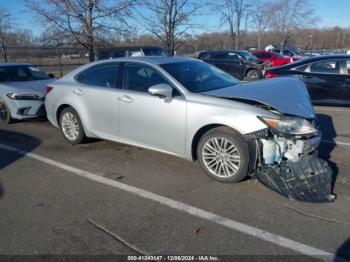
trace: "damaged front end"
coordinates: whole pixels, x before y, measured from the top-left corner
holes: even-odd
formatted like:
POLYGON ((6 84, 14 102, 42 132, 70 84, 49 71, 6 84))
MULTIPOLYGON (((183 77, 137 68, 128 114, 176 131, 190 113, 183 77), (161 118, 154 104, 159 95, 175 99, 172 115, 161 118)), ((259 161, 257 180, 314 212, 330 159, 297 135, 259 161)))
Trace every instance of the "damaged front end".
POLYGON ((302 201, 315 202, 325 202, 334 200, 335 196, 331 194, 332 171, 326 161, 318 158, 317 153, 317 149, 321 140, 321 135, 315 120, 307 120, 302 118, 282 116, 274 118, 258 117, 267 125, 266 129, 245 135, 254 152, 253 160, 251 167, 252 172, 260 182, 277 192, 289 198, 302 201))

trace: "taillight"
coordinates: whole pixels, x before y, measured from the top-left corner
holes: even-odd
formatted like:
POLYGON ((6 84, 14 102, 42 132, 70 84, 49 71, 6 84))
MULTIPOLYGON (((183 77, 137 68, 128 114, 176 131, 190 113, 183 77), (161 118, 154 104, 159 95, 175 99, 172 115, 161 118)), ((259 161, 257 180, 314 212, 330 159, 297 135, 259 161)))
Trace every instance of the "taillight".
POLYGON ((46 91, 46 95, 47 94, 53 90, 53 87, 49 85, 47 85, 45 91, 46 91))
POLYGON ((266 78, 276 78, 277 76, 277 75, 270 71, 267 71, 265 74, 266 78))

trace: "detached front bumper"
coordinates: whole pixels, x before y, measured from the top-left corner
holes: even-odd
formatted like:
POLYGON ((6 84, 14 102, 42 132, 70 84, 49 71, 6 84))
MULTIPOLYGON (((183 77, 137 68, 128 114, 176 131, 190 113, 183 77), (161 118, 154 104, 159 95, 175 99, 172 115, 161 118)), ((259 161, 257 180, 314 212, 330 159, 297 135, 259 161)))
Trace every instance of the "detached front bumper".
POLYGON ((331 186, 333 177, 332 170, 325 160, 319 159, 316 153, 321 140, 321 132, 317 135, 309 138, 296 138, 298 137, 288 138, 275 136, 262 138, 256 140, 258 149, 257 152, 257 166, 255 174, 259 181, 268 187, 286 197, 301 201, 316 202, 326 202, 334 200, 334 195, 332 195, 332 188, 331 186))

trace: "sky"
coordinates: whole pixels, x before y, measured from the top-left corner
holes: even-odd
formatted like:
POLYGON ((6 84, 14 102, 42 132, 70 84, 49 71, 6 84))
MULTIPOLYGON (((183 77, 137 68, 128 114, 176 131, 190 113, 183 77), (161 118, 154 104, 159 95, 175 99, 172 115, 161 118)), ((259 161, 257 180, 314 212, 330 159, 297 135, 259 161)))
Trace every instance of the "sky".
MULTIPOLYGON (((349 15, 350 5, 350 0, 310 0, 311 4, 315 9, 316 14, 320 19, 317 25, 319 27, 333 27, 331 26, 350 27, 350 19, 349 15)), ((17 28, 23 29, 32 30, 34 34, 39 34, 42 30, 33 18, 29 11, 25 9, 24 0, 0 0, 0 8, 6 8, 12 16, 12 20, 14 21, 17 28)), ((204 22, 212 31, 220 30, 217 26, 219 20, 217 16, 212 15, 208 17, 208 16, 200 18, 201 17, 196 18, 197 22, 198 23, 204 22)))

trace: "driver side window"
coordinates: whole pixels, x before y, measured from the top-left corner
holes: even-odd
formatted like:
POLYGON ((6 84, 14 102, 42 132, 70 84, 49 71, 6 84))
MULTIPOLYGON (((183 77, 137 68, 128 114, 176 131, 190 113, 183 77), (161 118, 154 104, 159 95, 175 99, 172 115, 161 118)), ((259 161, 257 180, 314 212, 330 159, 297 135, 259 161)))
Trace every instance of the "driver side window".
POLYGON ((141 92, 148 92, 148 90, 151 86, 159 84, 169 84, 167 80, 158 72, 154 69, 148 66, 140 64, 133 64, 131 63, 126 65, 125 69, 124 78, 124 88, 130 90, 141 92))

